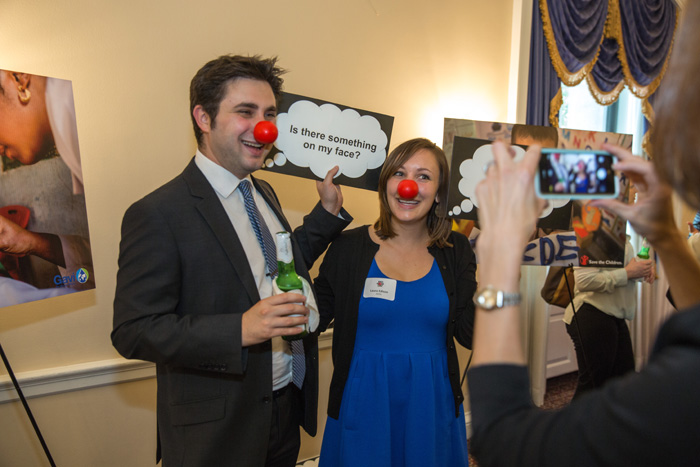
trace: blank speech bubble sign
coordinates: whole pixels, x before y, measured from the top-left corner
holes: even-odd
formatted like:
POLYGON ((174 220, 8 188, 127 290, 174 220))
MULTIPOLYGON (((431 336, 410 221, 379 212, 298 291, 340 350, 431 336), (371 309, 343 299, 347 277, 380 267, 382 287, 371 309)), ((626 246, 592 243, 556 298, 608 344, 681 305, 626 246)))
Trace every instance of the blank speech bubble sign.
MULTIPOLYGON (((474 208, 478 208, 478 200, 475 195, 475 189, 479 182, 485 178, 484 168, 493 160, 493 144, 484 144, 477 148, 473 153, 471 158, 467 158, 461 161, 459 165, 459 171, 458 194, 463 198, 460 203, 452 206, 449 212, 450 216, 458 216, 463 213, 471 212, 474 208)), ((570 199, 567 198, 563 199, 554 199, 550 200, 545 210, 540 214, 540 218, 544 218, 550 214, 554 208, 562 207, 568 203, 570 199)), ((515 153, 514 160, 520 160, 524 157, 525 149, 514 144, 512 147, 515 153)))

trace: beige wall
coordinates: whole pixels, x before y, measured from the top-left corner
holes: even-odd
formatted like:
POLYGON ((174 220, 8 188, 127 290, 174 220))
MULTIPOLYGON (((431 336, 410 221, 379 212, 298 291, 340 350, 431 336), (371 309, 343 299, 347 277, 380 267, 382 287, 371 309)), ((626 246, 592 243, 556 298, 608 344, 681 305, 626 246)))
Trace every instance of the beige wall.
MULTIPOLYGON (((429 2, 414 0, 314 0, 251 2, 231 0, 119 0, 3 0, 0 4, 0 68, 64 78, 73 81, 97 290, 0 310, 0 340, 16 372, 20 375, 118 358, 109 340, 121 216, 131 203, 179 173, 192 156, 195 148, 188 108, 189 79, 204 62, 224 53, 278 55, 282 66, 290 70, 284 86, 287 91, 395 116, 391 147, 411 137, 426 136, 441 144, 444 116, 504 122, 513 112, 512 99, 519 40, 512 40, 513 0, 448 0, 429 2)), ((58 465, 151 466, 155 441, 154 382, 150 379, 29 400, 58 465)), ((18 402, 0 403, 0 466, 40 465, 42 453, 18 402)), ((296 225, 318 199, 312 182, 269 173, 261 175, 275 186, 292 225, 296 225)), ((355 216, 356 224, 371 223, 376 217, 376 193, 344 187, 347 209, 355 216)), ((312 443, 305 439, 304 452, 315 455, 319 438, 312 443)), ((331 362, 322 356, 322 377, 327 380, 331 362)))

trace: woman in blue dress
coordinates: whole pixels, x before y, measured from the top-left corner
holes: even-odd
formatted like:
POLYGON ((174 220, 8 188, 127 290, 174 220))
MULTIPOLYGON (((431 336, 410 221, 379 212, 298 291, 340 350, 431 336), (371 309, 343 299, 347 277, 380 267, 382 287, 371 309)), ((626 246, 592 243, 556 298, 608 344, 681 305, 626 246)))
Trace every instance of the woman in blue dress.
POLYGON ((472 298, 476 288, 474 255, 468 238, 451 230, 451 220, 446 218, 449 172, 444 152, 427 139, 414 139, 401 144, 390 153, 381 172, 379 182, 380 216, 373 226, 364 226, 343 233, 328 249, 315 283, 321 320, 319 330, 324 330, 334 321, 333 350, 334 371, 330 387, 328 415, 320 457, 320 467, 397 467, 468 466, 466 433, 457 357, 454 339, 467 348, 471 347, 474 313, 472 298))
POLYGON ((577 171, 573 177, 575 185, 575 193, 588 193, 589 191, 590 179, 585 161, 582 160, 577 162, 577 171))

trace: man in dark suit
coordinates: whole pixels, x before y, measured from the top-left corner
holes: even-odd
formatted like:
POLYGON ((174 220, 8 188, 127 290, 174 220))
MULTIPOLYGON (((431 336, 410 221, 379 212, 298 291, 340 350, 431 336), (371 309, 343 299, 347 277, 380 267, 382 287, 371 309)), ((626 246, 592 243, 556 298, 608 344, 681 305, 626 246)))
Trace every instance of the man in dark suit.
MULTIPOLYGON (((162 456, 164 466, 294 466, 300 446, 299 425, 312 435, 316 433, 318 382, 318 343, 313 334, 303 339, 302 361, 306 363, 305 372, 292 371, 292 346, 280 337, 299 333, 297 325, 308 322, 307 297, 293 293, 273 295, 271 261, 266 262, 265 248, 247 204, 256 204, 258 216, 271 232, 291 230, 271 185, 250 175, 259 168, 272 145, 257 142, 252 133, 258 121, 275 121, 282 82, 276 60, 257 57, 223 56, 206 64, 193 78, 190 90, 191 112, 198 148, 195 157, 179 176, 129 207, 123 220, 114 310, 113 344, 123 356, 157 363, 158 460, 162 456)), ((309 281, 308 268, 352 219, 342 208, 342 193, 332 182, 337 166, 317 186, 321 200, 291 237, 297 272, 309 281)))

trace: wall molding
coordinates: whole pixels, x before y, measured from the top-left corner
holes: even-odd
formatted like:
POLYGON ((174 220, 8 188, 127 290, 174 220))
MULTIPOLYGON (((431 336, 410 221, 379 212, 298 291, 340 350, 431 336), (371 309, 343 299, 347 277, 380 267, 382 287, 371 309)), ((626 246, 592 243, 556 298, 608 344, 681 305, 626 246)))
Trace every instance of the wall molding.
MULTIPOLYGON (((128 360, 121 358, 105 360, 25 372, 15 374, 22 392, 27 399, 115 384, 155 377, 155 364, 138 360, 128 360)), ((19 397, 9 375, 2 375, 0 379, 0 403, 19 401, 19 397)))
MULTIPOLYGON (((51 395, 152 378, 156 375, 155 364, 139 360, 128 360, 121 358, 97 361, 18 373, 14 374, 26 399, 51 395)), ((17 401, 19 397, 9 375, 1 375, 0 380, 0 404, 17 401)), ((319 350, 330 349, 332 344, 332 329, 319 336, 319 350)))
MULTIPOLYGON (((112 359, 24 372, 15 374, 26 399, 44 397, 57 394, 153 378, 156 376, 155 363, 138 360, 128 360, 121 358, 112 359)), ((19 401, 19 397, 9 375, 1 375, 0 380, 0 404, 19 401)), ((333 329, 330 329, 319 336, 319 350, 330 350, 332 346, 333 329)), ((465 411, 465 417, 467 436, 471 437, 472 431, 470 411, 465 411)))

